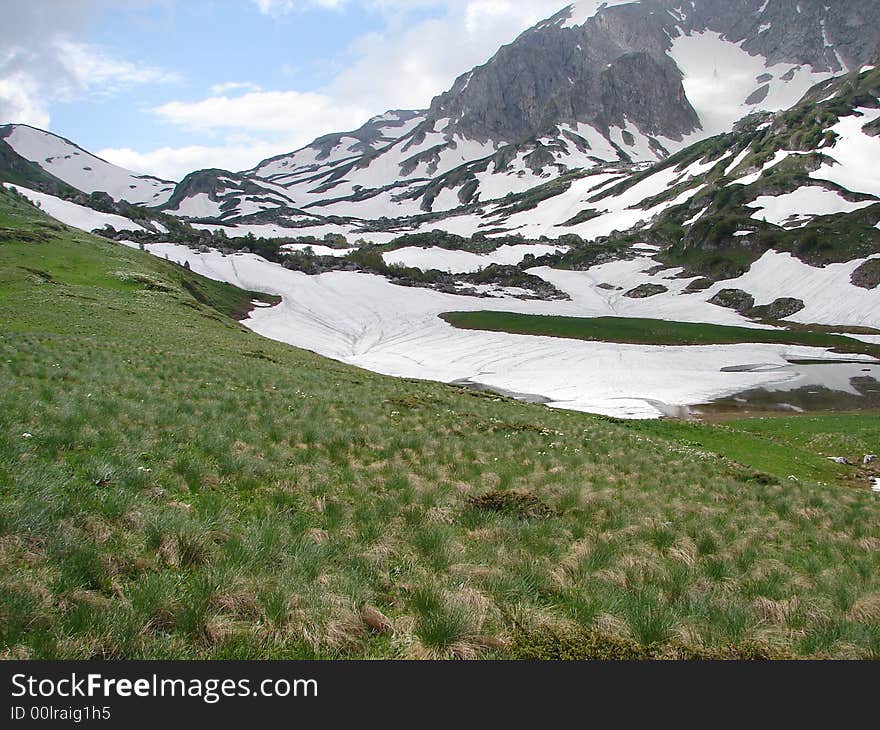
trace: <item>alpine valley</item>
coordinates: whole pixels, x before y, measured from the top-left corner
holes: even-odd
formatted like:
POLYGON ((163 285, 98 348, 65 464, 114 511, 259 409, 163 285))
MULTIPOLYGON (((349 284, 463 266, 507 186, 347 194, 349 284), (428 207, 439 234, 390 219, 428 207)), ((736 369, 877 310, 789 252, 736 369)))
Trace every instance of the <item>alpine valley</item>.
POLYGON ((421 109, 385 111, 353 131, 335 132, 247 170, 200 169, 175 182, 119 168, 53 133, 14 123, 0 130, 0 658, 111 658, 709 659, 880 658, 880 135, 880 6, 876 0, 579 0, 526 31, 421 109))
POLYGON ((463 383, 530 396, 557 406, 618 416, 651 417, 681 413, 681 408, 804 376, 789 361, 817 359, 819 353, 793 345, 670 347, 679 343, 589 342, 455 328, 437 315, 452 311, 493 310, 531 315, 637 318, 751 327, 786 327, 793 323, 842 328, 876 343, 880 320, 880 76, 874 0, 788 2, 783 0, 598 2, 582 0, 530 29, 433 100, 427 110, 390 110, 351 132, 327 134, 301 149, 244 171, 200 170, 175 183, 122 170, 47 132, 20 125, 0 127, 2 178, 50 215, 84 230, 96 229, 223 281, 282 296, 281 306, 252 312, 247 325, 262 334, 382 373, 463 383))

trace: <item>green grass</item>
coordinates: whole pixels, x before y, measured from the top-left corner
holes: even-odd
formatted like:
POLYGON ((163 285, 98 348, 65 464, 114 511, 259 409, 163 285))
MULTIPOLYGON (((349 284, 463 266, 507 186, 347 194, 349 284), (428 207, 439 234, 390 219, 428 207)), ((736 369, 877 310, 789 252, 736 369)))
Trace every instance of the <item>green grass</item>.
POLYGON ((532 315, 490 311, 444 313, 441 317, 456 328, 616 343, 658 345, 701 345, 751 343, 768 343, 811 346, 831 349, 843 353, 880 355, 880 347, 860 342, 844 336, 821 332, 797 330, 770 330, 699 323, 691 323, 649 319, 614 317, 582 318, 560 316, 532 315))
MULTIPOLYGON (((384 378, 261 338, 234 321, 252 295, 201 279, 166 261, 54 225, 34 209, 0 191, 0 210, 15 230, 46 236, 32 242, 0 242, 0 656, 36 658, 438 658, 746 656, 877 657, 880 653, 880 502, 868 491, 830 479, 817 452, 796 481, 759 474, 749 463, 773 439, 808 453, 825 426, 792 431, 753 425, 719 430, 718 453, 740 443, 742 463, 687 443, 688 435, 553 410, 441 385, 384 378)), ((844 421, 826 426, 830 437, 872 439, 877 422, 844 421)))
POLYGON ((844 457, 859 465, 865 454, 876 453, 880 440, 880 414, 867 413, 855 415, 784 416, 731 420, 718 424, 709 424, 672 421, 626 422, 626 427, 635 432, 676 441, 686 448, 716 454, 782 480, 803 480, 827 484, 854 483, 859 477, 851 468, 831 462, 828 457, 844 457))

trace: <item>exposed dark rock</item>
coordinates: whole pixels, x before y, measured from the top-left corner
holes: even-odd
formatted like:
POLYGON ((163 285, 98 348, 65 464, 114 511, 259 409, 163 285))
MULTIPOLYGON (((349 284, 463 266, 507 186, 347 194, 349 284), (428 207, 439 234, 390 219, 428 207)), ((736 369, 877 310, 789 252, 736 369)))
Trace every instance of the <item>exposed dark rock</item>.
POLYGON ((543 171, 545 167, 555 164, 555 158, 550 149, 542 145, 538 145, 535 150, 523 159, 527 167, 537 174, 543 171))
MULTIPOLYGON (((671 39, 682 33, 714 31, 753 54, 765 55, 771 63, 784 62, 811 66, 816 70, 841 71, 839 59, 852 69, 870 60, 877 49, 876 0, 849 0, 830 4, 825 0, 805 0, 797 4, 759 0, 704 0, 693 5, 677 0, 646 0, 603 9, 580 27, 561 28, 571 12, 566 8, 502 48, 489 62, 459 77, 452 89, 434 100, 428 113, 429 120, 450 119, 454 130, 470 138, 515 141, 539 135, 555 123, 582 121, 604 130, 627 119, 647 134, 677 138, 700 125, 681 87, 680 73, 666 54, 671 39)), ((766 99, 772 75, 763 73, 755 79, 760 86, 747 102, 755 105, 766 99)))
POLYGON ((762 103, 768 97, 770 89, 769 83, 754 91, 745 101, 746 105, 756 105, 762 103))
POLYGON ((805 309, 805 304, 801 299, 787 298, 779 298, 770 304, 756 307, 749 310, 749 315, 756 318, 775 320, 781 320, 792 316, 805 309))
POLYGON ((870 259, 857 268, 851 275, 851 282, 855 286, 870 290, 877 288, 880 284, 880 259, 870 259))
POLYGON ((718 32, 729 41, 742 43, 743 50, 767 57, 771 65, 780 62, 812 66, 815 70, 840 71, 839 57, 850 69, 856 69, 870 58, 878 44, 877 0, 851 0, 831 2, 824 0, 800 0, 796 3, 759 0, 702 0, 690 8, 677 0, 661 0, 657 5, 666 8, 682 5, 687 15, 685 30, 704 28, 718 32))
POLYGON ((624 296, 634 299, 640 299, 649 298, 669 291, 668 287, 660 284, 643 284, 627 292, 624 296))
POLYGON ((664 18, 634 4, 607 8, 581 27, 561 28, 564 12, 526 32, 509 45, 503 47, 489 62, 459 77, 452 89, 433 100, 428 120, 451 119, 451 129, 469 138, 514 142, 537 136, 555 124, 582 121, 601 129, 633 123, 645 134, 678 138, 698 127, 699 121, 684 92, 680 72, 666 52, 669 42, 664 18))
POLYGON ((661 264, 656 266, 654 266, 642 272, 648 276, 654 276, 660 272, 665 270, 669 268, 666 264, 661 264))
POLYGON ((754 297, 743 290, 737 289, 725 289, 720 291, 708 301, 713 304, 740 312, 752 309, 755 304, 754 297))
POLYGON ((601 214, 597 209, 585 209, 561 225, 566 226, 572 226, 592 220, 600 216, 601 214))
POLYGON ((684 290, 685 292, 690 293, 702 292, 711 287, 714 282, 707 278, 698 278, 691 282, 684 290))

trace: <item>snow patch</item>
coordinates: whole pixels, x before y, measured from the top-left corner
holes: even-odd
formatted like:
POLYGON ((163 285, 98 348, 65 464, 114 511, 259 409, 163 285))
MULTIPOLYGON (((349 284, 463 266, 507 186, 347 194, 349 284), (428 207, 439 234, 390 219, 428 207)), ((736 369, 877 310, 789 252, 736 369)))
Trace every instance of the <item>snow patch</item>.
POLYGON ((407 267, 420 269, 424 271, 434 269, 451 273, 473 273, 493 264, 516 265, 522 262, 526 255, 531 254, 537 257, 566 250, 565 247, 546 245, 524 245, 506 245, 486 254, 477 254, 465 251, 457 251, 434 247, 429 248, 407 247, 384 253, 383 258, 387 265, 400 264, 407 267))
POLYGON ((706 137, 729 131, 739 119, 756 110, 775 111, 790 108, 814 85, 833 76, 830 72, 814 72, 811 67, 782 63, 770 66, 764 57, 750 54, 738 43, 725 40, 716 32, 707 31, 674 37, 670 54, 684 74, 683 84, 688 98, 699 115, 703 127, 702 136, 706 137), (756 103, 745 103, 759 89, 754 79, 767 72, 775 77, 767 85, 767 96, 756 103), (790 81, 783 81, 789 74, 793 75, 790 81))
POLYGON ((17 191, 39 207, 43 212, 65 224, 86 231, 91 231, 104 228, 108 225, 119 231, 146 231, 146 229, 127 218, 118 215, 102 213, 47 194, 31 190, 21 186, 4 183, 6 187, 17 191))
POLYGON ((175 183, 148 176, 137 174, 111 164, 91 154, 68 141, 53 134, 24 125, 15 125, 5 140, 15 152, 71 186, 86 193, 101 191, 108 193, 115 201, 125 200, 133 204, 158 206, 167 202, 174 190, 175 183))
POLYGON ((817 170, 809 174, 811 178, 831 181, 851 191, 866 193, 880 197, 880 137, 868 135, 864 131, 863 127, 880 118, 880 109, 858 108, 853 115, 841 118, 837 124, 831 127, 831 131, 839 137, 832 148, 823 150, 824 154, 830 156, 838 164, 825 163, 817 170))
MULTIPOLYGON (((555 407, 633 418, 655 418, 663 415, 663 404, 695 404, 781 380, 775 372, 721 372, 725 368, 756 361, 784 366, 788 358, 820 356, 824 350, 776 345, 669 347, 612 344, 454 329, 436 316, 445 311, 486 310, 486 299, 450 295, 426 289, 392 285, 380 276, 348 272, 333 272, 313 277, 286 269, 254 255, 225 256, 215 251, 203 254, 175 244, 147 244, 150 253, 189 263, 193 271, 246 289, 282 296, 281 305, 254 310, 245 324, 258 333, 351 364, 388 375, 450 382, 467 380, 510 391, 544 396, 555 407)), ((501 298, 488 303, 492 309, 529 313, 590 316, 593 311, 608 312, 608 301, 586 286, 585 272, 555 272, 538 268, 533 271, 574 290, 572 302, 540 302, 501 298)), ((650 312, 652 303, 627 300, 631 312, 650 312)), ((688 297, 669 298, 670 307, 687 308, 688 297)), ((692 307, 720 310, 691 298, 692 307)), ((642 275, 627 268, 634 281, 642 275)), ((720 312, 721 317, 736 318, 732 312, 720 312)), ((651 262, 643 258, 636 266, 651 262)), ((611 275, 610 269, 596 275, 611 275)), ((633 262, 616 262, 631 267, 633 262)))
POLYGON ((814 186, 803 186, 791 193, 778 196, 760 196, 754 202, 747 204, 750 208, 759 208, 751 217, 758 220, 789 228, 802 227, 808 223, 810 217, 852 212, 873 205, 876 201, 851 202, 845 199, 836 191, 814 186))
POLYGON ((805 302, 805 309, 788 319, 792 321, 808 324, 812 323, 880 329, 880 288, 869 291, 851 284, 851 274, 868 259, 861 259, 839 264, 831 264, 823 268, 812 267, 788 253, 768 251, 742 277, 717 283, 702 295, 707 300, 723 289, 734 288, 741 289, 753 295, 758 305, 768 304, 779 298, 796 298, 805 302))
POLYGON ((601 10, 610 7, 629 4, 638 4, 639 0, 580 0, 569 7, 569 15, 568 19, 561 23, 560 27, 565 28, 573 28, 582 25, 597 14, 601 10))

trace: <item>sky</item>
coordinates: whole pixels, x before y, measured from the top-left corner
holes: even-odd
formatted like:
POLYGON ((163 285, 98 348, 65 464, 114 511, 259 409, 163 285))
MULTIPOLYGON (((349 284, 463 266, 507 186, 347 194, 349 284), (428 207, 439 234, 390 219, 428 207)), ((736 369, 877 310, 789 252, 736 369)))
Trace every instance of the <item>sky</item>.
POLYGON ((106 159, 134 171, 178 180, 193 170, 216 167, 237 171, 251 168, 263 159, 298 149, 322 134, 353 129, 388 109, 426 109, 433 97, 449 88, 457 76, 488 60, 496 50, 532 25, 567 6, 566 0, 124 0, 0 0, 0 123, 24 123, 57 133, 106 159))

